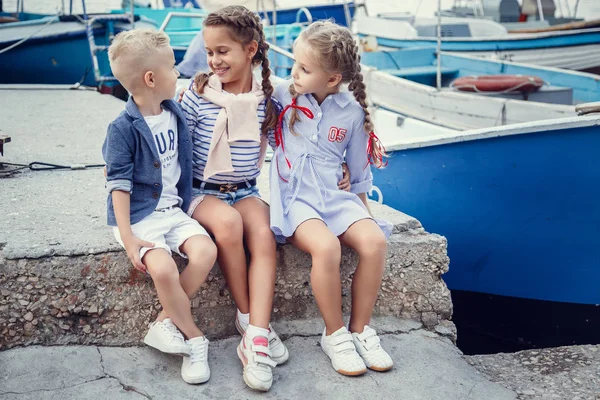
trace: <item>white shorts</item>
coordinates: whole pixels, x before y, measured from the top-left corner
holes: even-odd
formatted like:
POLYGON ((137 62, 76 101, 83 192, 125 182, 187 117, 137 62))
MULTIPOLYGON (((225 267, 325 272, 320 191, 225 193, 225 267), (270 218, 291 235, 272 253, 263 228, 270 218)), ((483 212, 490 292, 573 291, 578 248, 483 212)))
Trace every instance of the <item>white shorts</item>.
MULTIPOLYGON (((140 259, 142 259, 147 251, 158 248, 164 248, 170 255, 174 251, 183 257, 187 258, 180 250, 180 246, 189 238, 196 235, 204 235, 209 236, 206 230, 195 220, 186 215, 179 207, 174 207, 154 212, 137 223, 131 226, 132 232, 137 238, 154 243, 154 247, 142 247, 140 250, 140 259)), ((124 247, 124 245, 121 239, 118 227, 113 227, 113 232, 117 241, 124 247)))

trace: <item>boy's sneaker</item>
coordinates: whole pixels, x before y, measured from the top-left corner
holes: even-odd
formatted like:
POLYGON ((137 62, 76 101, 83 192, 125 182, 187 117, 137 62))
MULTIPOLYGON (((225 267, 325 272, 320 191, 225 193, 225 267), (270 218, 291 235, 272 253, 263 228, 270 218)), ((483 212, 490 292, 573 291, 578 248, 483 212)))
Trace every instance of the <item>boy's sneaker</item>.
MULTIPOLYGON (((289 354, 288 350, 280 338, 274 330, 271 324, 269 324, 269 332, 268 336, 269 346, 271 353, 271 359, 276 362, 277 365, 280 365, 286 362, 289 358, 289 354)), ((235 325, 239 333, 240 333, 243 337, 249 324, 245 324, 236 317, 235 321, 235 325)))
POLYGON ((154 321, 150 326, 149 330, 145 336, 143 341, 147 345, 157 349, 165 353, 186 356, 190 354, 190 349, 179 329, 173 324, 169 318, 167 318, 162 321, 154 321))
POLYGON ((363 360, 357 352, 354 344, 352 335, 348 331, 346 327, 342 327, 327 337, 325 329, 321 340, 321 347, 331 360, 333 368, 339 373, 343 375, 354 376, 361 375, 365 373, 367 369, 363 360))
POLYGON ((196 384, 203 383, 209 380, 210 376, 210 371, 208 363, 208 350, 209 340, 202 336, 201 336, 188 340, 187 343, 190 349, 190 357, 184 357, 182 365, 181 374, 184 381, 190 384, 196 384))
POLYGON ((382 347, 380 344, 380 339, 378 336, 376 331, 367 325, 366 324, 362 333, 352 333, 352 337, 357 351, 363 359, 367 367, 370 369, 381 372, 390 370, 393 366, 393 361, 387 352, 382 347))
POLYGON ((245 382, 250 388, 261 391, 268 391, 272 385, 273 377, 272 370, 277 364, 271 358, 271 354, 267 337, 261 336, 256 336, 250 339, 245 333, 237 349, 237 353, 243 365, 243 378, 245 382))

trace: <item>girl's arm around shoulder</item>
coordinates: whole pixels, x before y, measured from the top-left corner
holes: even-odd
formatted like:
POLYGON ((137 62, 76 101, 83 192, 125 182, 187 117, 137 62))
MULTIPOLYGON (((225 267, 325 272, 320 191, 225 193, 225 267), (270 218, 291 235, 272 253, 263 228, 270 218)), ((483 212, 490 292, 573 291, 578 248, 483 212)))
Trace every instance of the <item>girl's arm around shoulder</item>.
POLYGON ((134 156, 133 152, 134 146, 133 139, 133 135, 126 135, 132 132, 123 132, 117 126, 116 121, 109 125, 104 143, 102 149, 103 157, 106 164, 106 186, 109 191, 119 190, 131 193, 132 187, 134 163, 133 162, 134 156))
POLYGON ((275 128, 273 129, 269 129, 267 133, 267 136, 268 144, 274 151, 276 147, 275 130, 278 129, 279 119, 280 113, 282 112, 282 108, 283 108, 280 102, 273 96, 271 100, 272 100, 274 106, 277 113, 277 124, 275 128))

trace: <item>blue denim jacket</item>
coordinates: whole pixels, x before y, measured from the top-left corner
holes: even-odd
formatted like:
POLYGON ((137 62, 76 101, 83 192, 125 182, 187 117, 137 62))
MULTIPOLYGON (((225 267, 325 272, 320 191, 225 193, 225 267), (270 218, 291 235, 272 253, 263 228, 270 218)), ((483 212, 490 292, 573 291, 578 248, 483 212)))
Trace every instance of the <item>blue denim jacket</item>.
MULTIPOLYGON (((107 219, 108 225, 117 226, 112 200, 112 190, 130 191, 130 223, 135 224, 153 212, 157 207, 162 191, 162 170, 158 153, 151 131, 140 112, 132 97, 130 97, 123 112, 109 125, 106 138, 102 148, 103 156, 107 166, 107 188, 109 192, 107 200, 107 219)), ((180 180, 177 185, 178 193, 184 203, 179 205, 183 210, 187 210, 191 198, 192 178, 192 146, 191 139, 185 118, 178 104, 172 100, 167 100, 162 103, 163 108, 171 111, 177 116, 178 132, 178 160, 180 164, 181 172, 180 180)))

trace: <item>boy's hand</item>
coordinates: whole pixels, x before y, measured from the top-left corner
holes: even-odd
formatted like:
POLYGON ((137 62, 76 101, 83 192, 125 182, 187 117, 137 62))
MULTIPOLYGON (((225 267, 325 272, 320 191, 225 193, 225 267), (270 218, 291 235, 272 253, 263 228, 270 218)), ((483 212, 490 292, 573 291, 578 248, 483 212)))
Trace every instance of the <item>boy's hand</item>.
POLYGON ((148 242, 140 239, 132 235, 126 238, 122 238, 128 257, 134 268, 146 274, 147 270, 145 265, 141 262, 140 255, 140 249, 143 247, 154 247, 154 243, 148 242))
POLYGON ((342 163, 343 176, 342 178, 338 184, 338 188, 341 190, 346 191, 350 191, 351 187, 350 178, 350 173, 346 163, 344 163, 346 162, 342 163))

